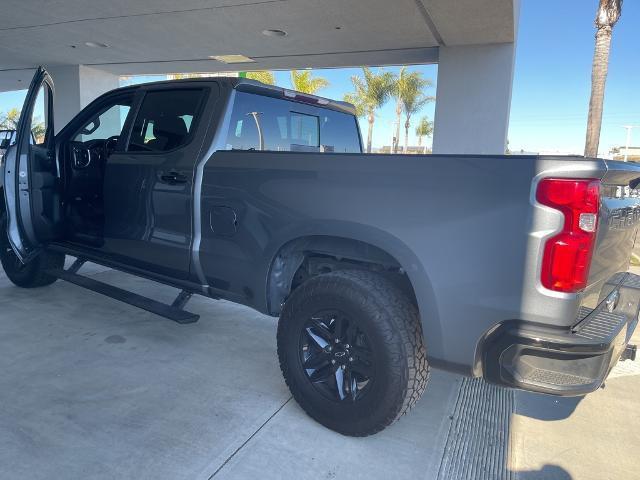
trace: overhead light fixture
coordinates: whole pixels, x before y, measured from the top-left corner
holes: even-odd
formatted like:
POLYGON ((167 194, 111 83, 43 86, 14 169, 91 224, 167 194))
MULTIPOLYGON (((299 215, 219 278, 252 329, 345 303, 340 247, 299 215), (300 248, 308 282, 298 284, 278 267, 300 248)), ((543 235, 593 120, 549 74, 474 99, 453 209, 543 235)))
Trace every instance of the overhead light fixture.
POLYGON ((250 58, 243 55, 235 54, 231 54, 229 55, 222 55, 210 56, 209 58, 213 59, 220 62, 228 64, 241 63, 247 63, 256 62, 250 58))
POLYGON ((280 37, 288 35, 287 34, 287 32, 282 30, 276 29, 269 29, 261 31, 263 32, 261 33, 266 36, 276 37, 280 37))
POLYGON ((86 41, 88 42, 84 42, 84 45, 91 48, 109 48, 109 45, 104 43, 97 42, 91 41, 86 41))

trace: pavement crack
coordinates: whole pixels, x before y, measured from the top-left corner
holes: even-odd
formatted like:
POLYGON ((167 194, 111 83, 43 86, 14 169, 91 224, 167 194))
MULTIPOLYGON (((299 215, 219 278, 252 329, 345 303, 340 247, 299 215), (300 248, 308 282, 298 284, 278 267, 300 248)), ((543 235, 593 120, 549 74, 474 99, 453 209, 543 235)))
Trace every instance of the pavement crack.
POLYGON ((284 403, 263 422, 242 444, 221 464, 209 478, 209 480, 213 479, 246 445, 261 431, 263 427, 264 427, 291 401, 293 397, 291 395, 284 403))

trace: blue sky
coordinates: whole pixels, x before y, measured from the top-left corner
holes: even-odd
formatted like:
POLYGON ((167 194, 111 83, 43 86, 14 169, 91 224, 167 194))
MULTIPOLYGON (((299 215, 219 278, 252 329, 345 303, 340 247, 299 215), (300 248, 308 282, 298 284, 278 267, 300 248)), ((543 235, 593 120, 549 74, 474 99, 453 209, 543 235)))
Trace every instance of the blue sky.
MULTIPOLYGON (((598 0, 523 0, 519 27, 509 134, 510 146, 513 151, 522 148, 533 151, 553 149, 583 151, 590 90, 590 79, 595 29, 593 25, 598 0)), ((626 134, 621 125, 628 124, 640 125, 640 34, 638 28, 640 21, 640 1, 628 0, 624 3, 622 16, 614 30, 606 91, 600 147, 600 153, 606 153, 611 146, 624 144, 626 134)), ((634 129, 633 143, 640 146, 640 129, 634 129)))
MULTIPOLYGON (((522 0, 518 37, 509 133, 511 151, 555 151, 581 153, 583 149, 590 89, 590 78, 595 29, 593 23, 598 0, 522 0)), ((607 84, 600 152, 605 154, 612 146, 624 144, 626 132, 621 126, 627 124, 640 125, 640 38, 637 27, 640 22, 640 2, 629 0, 624 3, 623 14, 614 31, 607 84)), ((361 74, 361 69, 322 69, 313 72, 328 79, 331 85, 319 93, 324 96, 339 99, 352 89, 350 78, 355 74, 361 74)), ((380 110, 374 129, 374 146, 390 145, 395 118, 394 105, 391 100, 380 110)), ((0 93, 0 112, 21 104, 25 92, 0 93)), ((410 66, 420 72, 437 83, 437 65, 410 66)), ((288 72, 276 72, 277 84, 290 87, 288 72)), ((423 114, 433 119, 435 105, 431 104, 415 117, 414 125, 423 114)), ((640 146, 640 128, 633 131, 633 143, 640 146)), ((149 81, 159 77, 136 77, 133 81, 149 81)), ((412 125, 410 143, 416 144, 412 125)), ((362 131, 366 135, 366 123, 361 121, 362 131)), ((425 93, 435 96, 435 87, 425 93)), ((398 67, 386 69, 397 72, 398 67)))

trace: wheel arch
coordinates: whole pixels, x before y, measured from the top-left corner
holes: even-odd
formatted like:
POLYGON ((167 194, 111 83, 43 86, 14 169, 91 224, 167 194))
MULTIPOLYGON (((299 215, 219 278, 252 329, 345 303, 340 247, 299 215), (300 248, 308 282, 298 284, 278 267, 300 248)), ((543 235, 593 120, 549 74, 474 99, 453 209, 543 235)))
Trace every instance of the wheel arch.
MULTIPOLYGON (((266 284, 266 305, 268 313, 275 316, 279 315, 282 305, 288 296, 295 288, 295 277, 302 265, 310 258, 327 258, 331 262, 339 262, 342 269, 351 268, 362 268, 377 269, 384 274, 397 274, 406 276, 406 285, 401 285, 410 298, 415 302, 421 318, 427 347, 432 343, 441 341, 442 330, 434 290, 430 279, 422 264, 410 247, 392 235, 374 228, 358 225, 359 234, 349 233, 344 231, 319 234, 309 234, 293 235, 282 241, 271 256, 267 271, 266 284)), ((330 230, 325 223, 323 231, 330 230)))

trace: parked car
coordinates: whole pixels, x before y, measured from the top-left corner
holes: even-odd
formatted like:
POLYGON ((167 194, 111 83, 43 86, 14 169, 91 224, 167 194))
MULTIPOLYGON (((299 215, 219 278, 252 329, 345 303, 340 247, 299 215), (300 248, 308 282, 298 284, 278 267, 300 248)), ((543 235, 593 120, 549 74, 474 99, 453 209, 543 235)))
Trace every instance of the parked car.
MULTIPOLYGON (((160 82, 117 89, 96 99, 55 135, 52 123, 33 146, 28 138, 37 100, 53 96, 53 82, 45 70, 39 68, 27 94, 14 145, 8 149, 3 175, 5 206, 0 260, 9 279, 22 288, 41 287, 60 278, 186 324, 198 318, 183 309, 191 294, 230 300, 279 318, 277 344, 280 366, 293 396, 309 415, 329 428, 347 435, 368 435, 385 428, 416 404, 427 384, 430 367, 442 368, 510 387, 559 395, 582 395, 599 388, 618 359, 634 357, 635 347, 627 345, 639 319, 640 277, 627 272, 640 214, 635 189, 640 181, 640 168, 632 164, 584 157, 473 155, 363 155, 357 122, 351 105, 242 79, 216 78, 160 82), (83 261, 91 261, 182 289, 173 305, 164 305, 79 274, 83 261), (79 259, 64 271, 65 255, 79 259)), ((46 119, 53 119, 52 102, 48 102, 46 119)))
POLYGON ((15 130, 5 129, 0 129, 0 162, 8 147, 12 142, 15 136, 15 130))

